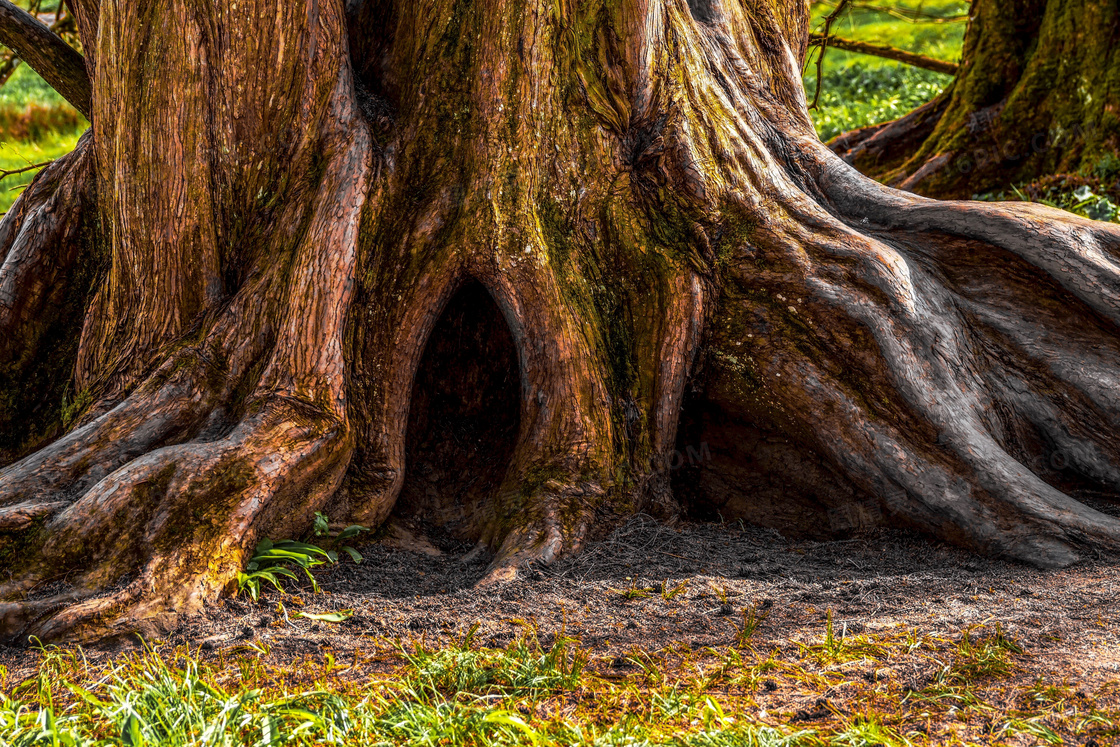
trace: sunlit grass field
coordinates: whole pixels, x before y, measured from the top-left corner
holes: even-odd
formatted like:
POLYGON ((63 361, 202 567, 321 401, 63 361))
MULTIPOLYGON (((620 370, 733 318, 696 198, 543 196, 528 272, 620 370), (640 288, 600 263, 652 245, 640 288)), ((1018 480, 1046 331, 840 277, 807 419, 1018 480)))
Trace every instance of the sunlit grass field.
POLYGON ((364 650, 330 651, 279 667, 270 663, 268 645, 252 642, 209 656, 181 647, 146 648, 95 667, 78 650, 44 649, 38 675, 12 688, 0 667, 0 744, 22 747, 34 745, 158 745, 172 747, 191 745, 350 745, 587 747, 673 745, 680 747, 895 747, 936 744, 1113 744, 1120 732, 1111 693, 1087 693, 1064 682, 1021 676, 1022 663, 1030 654, 998 628, 965 630, 956 638, 937 638, 913 629, 874 635, 845 636, 829 627, 822 639, 773 649, 754 647, 745 620, 742 635, 731 647, 693 650, 687 644, 610 659, 598 659, 565 638, 543 646, 532 631, 503 649, 476 646, 469 635, 441 647, 426 647, 422 641, 372 639, 364 650), (901 674, 914 667, 930 672, 924 684, 908 682, 901 674))
MULTIPOLYGON (((881 58, 830 49, 825 54, 819 106, 810 113, 822 139, 827 140, 847 130, 896 118, 936 96, 951 80, 950 76, 913 67, 881 58)), ((832 25, 830 34, 850 39, 883 44, 941 60, 955 62, 959 60, 969 4, 958 0, 903 0, 871 4, 857 3, 832 25)), ((808 98, 812 102, 817 86, 817 51, 813 51, 807 61, 803 78, 808 98)), ((835 3, 813 2, 813 29, 818 32, 823 26, 824 18, 835 9, 835 3)))
MULTIPOLYGON (((21 64, 6 83, 0 87, 0 170, 13 170, 52 160, 72 150, 78 138, 88 125, 84 118, 77 112, 37 74, 26 65, 21 64)), ((37 169, 0 179, 0 213, 7 211, 25 186, 30 183, 37 169)))

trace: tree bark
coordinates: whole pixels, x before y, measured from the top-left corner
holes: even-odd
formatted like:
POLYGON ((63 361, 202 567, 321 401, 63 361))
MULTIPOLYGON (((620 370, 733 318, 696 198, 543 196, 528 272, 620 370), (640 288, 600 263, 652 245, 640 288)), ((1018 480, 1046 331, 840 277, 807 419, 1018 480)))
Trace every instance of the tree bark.
MULTIPOLYGON (((97 217, 91 256, 107 257, 87 299, 77 351, 53 375, 72 382, 70 431, 0 470, 0 555, 12 575, 0 588, 0 628, 11 636, 78 637, 165 628, 227 589, 259 538, 298 535, 318 512, 377 526, 398 511, 434 522, 496 551, 486 582, 577 550, 591 533, 643 509, 664 516, 711 510, 794 526, 867 505, 884 518, 989 553, 1052 567, 1120 547, 1120 521, 1071 497, 1086 485, 1113 491, 1120 480, 1116 378, 1120 370, 1119 230, 1034 206, 940 203, 887 189, 858 175, 815 138, 798 75, 808 41, 807 8, 795 0, 752 6, 726 0, 628 0, 622 3, 440 0, 430 3, 247 0, 233 10, 190 11, 178 0, 138 3, 78 4, 79 29, 93 38, 93 134, 70 164, 89 164, 90 199, 78 212, 97 217), (699 491, 672 490, 680 453, 701 456, 699 491), (773 490, 763 496, 775 510, 758 516, 753 472, 786 489, 791 512, 773 490)), ((44 257, 55 251, 31 222, 50 191, 42 174, 0 225, 44 257)), ((28 315, 12 314, 6 332, 20 340, 28 315)))
POLYGON ((1059 2, 976 0, 972 3, 959 72, 937 100, 895 121, 842 134, 831 143, 834 150, 862 172, 893 186, 936 198, 964 197, 1032 182, 1054 174, 1075 173, 1103 182, 1105 187, 1120 190, 1120 4, 1110 0, 1063 0, 1059 2))

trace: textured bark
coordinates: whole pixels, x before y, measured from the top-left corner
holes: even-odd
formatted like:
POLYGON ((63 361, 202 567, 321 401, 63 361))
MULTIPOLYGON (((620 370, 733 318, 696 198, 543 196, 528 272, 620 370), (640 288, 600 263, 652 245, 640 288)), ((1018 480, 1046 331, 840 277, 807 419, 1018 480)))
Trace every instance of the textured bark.
MULTIPOLYGON (((78 4, 79 28, 95 42, 94 115, 89 159, 96 256, 108 257, 88 302, 71 368, 77 427, 0 471, 0 556, 13 573, 0 592, 0 628, 11 635, 90 636, 169 626, 227 588, 259 538, 298 535, 316 512, 377 526, 395 513, 431 522, 496 551, 488 582, 576 550, 591 532, 629 514, 719 511, 793 527, 838 527, 828 518, 850 505, 986 552, 1053 567, 1120 546, 1120 522, 1070 497, 1083 486, 1116 490, 1120 295, 1115 263, 1120 231, 1037 207, 935 202, 883 188, 850 169, 814 137, 798 75, 809 37, 804 4, 663 0, 533 2, 446 0, 418 3, 249 0, 234 11, 188 12, 180 2, 78 4), (690 491, 677 479, 682 454, 699 458, 690 491)), ((42 201, 31 188, 2 226, 9 231, 42 201)))
POLYGON ((1058 2, 978 0, 972 3, 959 72, 938 99, 894 122, 841 134, 831 145, 849 164, 889 185, 935 197, 966 197, 1060 173, 1077 173, 1105 180, 1113 189, 1120 176, 1120 7, 1115 0, 1062 0, 1058 2))
POLYGON ((92 219, 91 135, 82 136, 75 150, 42 170, 0 223, 0 253, 5 257, 0 267, 0 424, 0 463, 6 463, 47 438, 58 435, 61 404, 77 350, 75 330, 85 314, 90 289, 102 266, 92 219))

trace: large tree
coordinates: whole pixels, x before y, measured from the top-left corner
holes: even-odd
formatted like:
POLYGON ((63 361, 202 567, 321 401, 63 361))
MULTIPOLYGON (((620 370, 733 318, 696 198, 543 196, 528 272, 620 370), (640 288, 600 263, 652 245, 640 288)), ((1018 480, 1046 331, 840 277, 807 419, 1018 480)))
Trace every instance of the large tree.
POLYGON ((681 510, 672 488, 675 446, 708 454, 697 500, 730 516, 766 501, 790 517, 869 504, 885 518, 979 550, 1052 568, 1120 547, 1120 521, 1070 497, 1075 488, 1120 486, 1120 229, 1037 206, 936 202, 879 186, 838 159, 813 133, 799 76, 809 34, 802 0, 422 0, 241 0, 227 5, 178 0, 82 0, 74 3, 92 90, 91 130, 73 152, 43 171, 0 225, 0 364, 5 445, 14 462, 0 472, 1 629, 10 634, 94 635, 166 625, 227 589, 259 538, 299 534, 317 510, 375 527, 398 505, 496 550, 489 580, 576 550, 592 529, 643 509, 668 518, 681 510))
POLYGON ((897 120, 845 133, 834 141, 833 148, 861 171, 891 185, 933 197, 965 197, 1061 173, 1080 173, 1120 191, 1120 4, 1115 0, 973 0, 958 73, 940 97, 897 120))

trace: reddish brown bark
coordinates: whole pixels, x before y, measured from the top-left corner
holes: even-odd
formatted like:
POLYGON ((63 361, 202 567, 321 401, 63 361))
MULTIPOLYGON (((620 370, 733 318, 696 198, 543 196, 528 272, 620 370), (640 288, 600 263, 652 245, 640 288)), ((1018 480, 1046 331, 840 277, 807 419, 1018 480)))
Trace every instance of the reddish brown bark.
MULTIPOLYGON (((1039 208, 933 202, 880 187, 852 171, 815 139, 799 79, 809 20, 800 1, 753 7, 722 0, 530 3, 441 0, 428 4, 251 1, 232 12, 192 13, 175 0, 139 5, 103 1, 93 30, 88 7, 78 17, 95 53, 93 127, 96 245, 109 259, 87 307, 75 360, 61 371, 89 403, 69 433, 0 470, 0 554, 21 560, 0 592, 0 628, 12 635, 97 635, 169 625, 226 588, 258 539, 300 533, 315 511, 376 526, 395 511, 437 523, 496 552, 487 580, 500 582, 528 563, 575 551, 595 527, 644 509, 666 516, 704 509, 805 526, 857 502, 878 515, 981 550, 1048 566, 1074 563, 1081 551, 1115 552, 1120 523, 1070 497, 1081 483, 1116 488, 1120 289, 1112 259, 1120 248, 1118 230, 1039 208), (702 461, 699 493, 672 489, 673 468, 691 445, 702 461), (754 511, 759 481, 743 460, 766 472, 768 516, 754 511), (1034 465, 1059 450, 1071 468, 1062 474, 1034 465), (690 382, 688 427, 677 429, 690 382)), ((32 201, 26 194, 2 230, 25 231, 32 201)))

